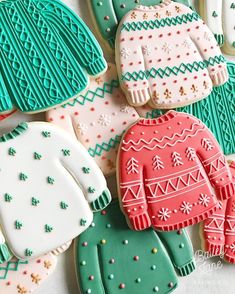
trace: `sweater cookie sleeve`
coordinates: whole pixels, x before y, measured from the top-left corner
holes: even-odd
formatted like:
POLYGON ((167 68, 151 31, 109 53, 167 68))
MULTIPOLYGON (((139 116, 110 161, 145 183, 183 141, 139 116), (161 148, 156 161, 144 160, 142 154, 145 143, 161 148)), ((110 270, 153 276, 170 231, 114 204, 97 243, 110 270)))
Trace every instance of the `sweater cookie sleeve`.
POLYGON ((103 56, 103 53, 97 41, 85 23, 70 9, 63 4, 62 1, 56 0, 52 2, 47 0, 38 1, 39 5, 43 6, 42 11, 50 17, 52 24, 59 32, 62 38, 64 38, 66 43, 74 54, 78 54, 77 58, 80 60, 81 64, 87 71, 89 75, 95 76, 101 73, 106 69, 107 65, 105 60, 103 56))
POLYGON ((5 84, 2 76, 0 72, 0 111, 3 112, 8 112, 12 110, 13 109, 13 105, 12 103, 9 95, 5 84))
POLYGON ((87 200, 90 204, 93 211, 98 211, 104 208, 110 203, 111 199, 111 195, 107 187, 106 181, 101 171, 95 162, 90 156, 87 151, 82 145, 81 143, 73 139, 65 141, 62 137, 60 141, 61 141, 65 146, 60 151, 60 159, 65 168, 72 174, 79 184, 87 200))
POLYGON ((228 81, 228 73, 227 68, 226 61, 221 52, 219 47, 213 34, 208 27, 199 16, 197 21, 192 24, 194 25, 187 29, 190 37, 195 44, 209 72, 212 81, 214 86, 218 86, 222 85, 228 81))
MULTIPOLYGON (((222 200, 232 197, 235 193, 235 187, 234 183, 228 164, 224 155, 218 143, 213 135, 209 129, 203 124, 203 131, 199 132, 197 136, 197 140, 198 140, 196 152, 199 157, 211 184, 215 190, 217 196, 222 200)), ((199 123, 203 123, 199 121, 199 123)))
POLYGON ((162 232, 158 231, 157 233, 167 250, 174 266, 177 270, 180 275, 183 276, 189 275, 191 273, 195 270, 195 263, 193 255, 194 255, 193 250, 192 244, 186 230, 178 230, 180 231, 162 232))
POLYGON ((143 179, 143 166, 141 163, 141 159, 137 158, 137 152, 133 152, 129 144, 131 141, 129 138, 128 133, 123 139, 120 148, 118 162, 119 170, 117 174, 118 178, 120 192, 119 193, 121 206, 124 213, 131 227, 135 230, 143 230, 151 226, 151 221, 147 212, 147 205, 143 179))
POLYGON ((116 31, 118 26, 118 22, 113 5, 113 1, 111 0, 104 0, 100 2, 96 0, 90 0, 90 5, 93 13, 95 17, 96 23, 101 34, 104 39, 108 41, 110 47, 114 49, 115 45, 115 41, 116 31))

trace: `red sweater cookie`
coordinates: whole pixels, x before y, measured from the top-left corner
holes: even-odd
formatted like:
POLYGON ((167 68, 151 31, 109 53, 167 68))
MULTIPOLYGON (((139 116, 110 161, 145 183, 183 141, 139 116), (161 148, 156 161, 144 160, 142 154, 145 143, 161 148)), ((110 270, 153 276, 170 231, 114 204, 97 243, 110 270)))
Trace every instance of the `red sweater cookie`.
POLYGON ((126 132, 122 140, 119 152, 118 161, 119 169, 118 178, 120 185, 120 200, 122 208, 132 228, 136 230, 142 230, 152 226, 156 229, 166 231, 175 230, 198 223, 207 218, 214 212, 219 199, 226 199, 234 194, 235 190, 230 171, 224 156, 215 138, 206 126, 199 120, 191 115, 171 111, 156 119, 141 119, 126 132))

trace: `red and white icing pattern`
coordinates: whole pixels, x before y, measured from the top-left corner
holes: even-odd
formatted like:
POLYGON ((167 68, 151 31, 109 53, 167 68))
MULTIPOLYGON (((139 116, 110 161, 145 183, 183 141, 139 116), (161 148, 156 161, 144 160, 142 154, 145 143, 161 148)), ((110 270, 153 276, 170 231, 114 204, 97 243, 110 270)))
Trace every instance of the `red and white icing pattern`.
POLYGON ((226 64, 222 62, 206 68, 201 68, 193 69, 191 68, 194 63, 201 63, 222 54, 212 33, 201 19, 183 22, 170 25, 155 27, 144 25, 145 28, 139 29, 122 29, 127 23, 133 26, 138 23, 152 22, 161 21, 165 19, 171 20, 175 23, 177 18, 185 17, 185 15, 192 15, 192 10, 184 5, 166 0, 163 4, 148 7, 146 6, 139 6, 124 17, 119 27, 117 34, 117 42, 116 59, 121 85, 126 94, 129 104, 136 106, 140 106, 149 102, 153 108, 164 108, 169 109, 190 104, 208 96, 212 90, 213 85, 217 86, 225 83, 228 79, 226 64), (145 72, 149 77, 133 79, 133 72, 141 73, 145 72), (163 77, 154 74, 159 70, 161 71, 160 75, 167 70, 163 77), (123 75, 129 77, 130 73, 132 76, 131 80, 123 79, 123 75), (185 67, 188 68, 184 73, 185 67), (178 67, 182 69, 177 71, 178 67))
POLYGON ((132 228, 136 230, 142 230, 152 226, 157 229, 166 231, 175 230, 198 223, 213 213, 217 204, 216 196, 221 199, 226 199, 234 194, 234 185, 228 165, 222 152, 216 140, 204 124, 196 118, 186 114, 171 111, 157 119, 142 119, 126 132, 121 143, 118 162, 119 166, 118 178, 120 186, 120 200, 122 208, 132 228))
POLYGON ((121 89, 117 84, 118 80, 116 66, 110 63, 107 72, 102 76, 95 79, 91 79, 90 85, 88 91, 73 101, 63 106, 47 111, 47 121, 51 122, 61 127, 77 138, 88 150, 92 149, 91 154, 96 149, 96 153, 93 157, 100 168, 105 175, 108 175, 116 171, 116 159, 119 142, 124 130, 139 119, 139 115, 134 108, 128 105, 125 97, 121 89), (117 86, 111 88, 112 82, 117 86), (87 95, 87 99, 82 98, 87 95), (105 88, 105 91, 101 90, 105 88))
MULTIPOLYGON (((215 213, 208 218, 208 219, 204 221, 202 234, 203 238, 203 244, 204 250, 208 252, 213 255, 219 255, 224 253, 224 259, 231 263, 235 263, 235 199, 234 195, 230 199, 220 202, 215 213)), ((235 162, 231 162, 230 169, 235 181, 235 162)))
MULTIPOLYGON (((27 264, 23 263, 23 264, 12 263, 10 266, 11 269, 7 272, 5 279, 0 279, 0 294, 24 294, 31 293, 38 289, 43 282, 53 273, 56 267, 57 261, 57 257, 50 253, 48 253, 42 257, 30 260, 27 264)), ((1 268, 7 268, 7 263, 3 263, 5 264, 0 265, 0 274, 2 278, 6 272, 1 268)), ((17 259, 13 259, 9 262, 15 262, 17 259)))

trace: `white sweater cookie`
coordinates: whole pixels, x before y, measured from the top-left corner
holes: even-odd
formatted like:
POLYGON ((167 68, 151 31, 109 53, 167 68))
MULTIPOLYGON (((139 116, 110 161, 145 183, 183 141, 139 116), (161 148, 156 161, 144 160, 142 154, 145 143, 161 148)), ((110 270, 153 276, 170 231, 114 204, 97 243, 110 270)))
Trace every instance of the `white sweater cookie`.
POLYGON ((91 79, 89 89, 83 95, 79 95, 75 100, 57 108, 47 111, 47 121, 51 122, 61 127, 70 133, 73 137, 76 136, 79 141, 85 146, 92 158, 94 159, 105 175, 109 175, 116 171, 116 159, 119 143, 125 129, 134 123, 139 119, 139 115, 133 107, 129 106, 119 84, 116 67, 114 64, 108 64, 108 69, 106 73, 100 77, 95 79, 91 79))
POLYGON ((129 103, 134 106, 140 106, 148 103, 154 108, 163 108, 168 109, 186 105, 193 103, 206 97, 211 93, 213 84, 215 86, 223 84, 228 80, 228 74, 225 59, 222 55, 219 47, 212 33, 196 12, 182 4, 173 2, 169 0, 165 0, 162 4, 151 6, 139 6, 125 16, 119 26, 116 42, 116 59, 121 85, 126 94, 129 103))
POLYGON ((26 259, 35 258, 60 247, 80 234, 91 224, 93 217, 92 210, 97 211, 107 206, 111 199, 110 193, 106 185, 106 181, 101 171, 82 145, 71 137, 65 132, 52 124, 40 122, 22 123, 11 132, 0 137, 0 183, 0 222, 6 240, 13 254, 20 259, 26 259))

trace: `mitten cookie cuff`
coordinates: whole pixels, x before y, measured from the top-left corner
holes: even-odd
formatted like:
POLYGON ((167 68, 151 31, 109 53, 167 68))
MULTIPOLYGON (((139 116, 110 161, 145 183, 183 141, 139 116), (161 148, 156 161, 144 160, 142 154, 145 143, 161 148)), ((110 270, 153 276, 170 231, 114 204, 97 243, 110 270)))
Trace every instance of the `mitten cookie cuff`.
POLYGON ((142 88, 144 89, 133 90, 129 90, 127 91, 128 95, 127 94, 128 101, 131 105, 136 106, 141 106, 145 104, 149 101, 151 97, 151 93, 149 88, 142 88))
POLYGON ((103 72, 104 72, 107 67, 107 63, 106 62, 103 58, 100 58, 98 59, 92 63, 91 63, 87 66, 87 70, 90 75, 95 76, 103 72))
POLYGON ((0 264, 5 263, 3 262, 8 262, 12 257, 12 255, 10 251, 5 243, 1 244, 0 245, 0 264))
POLYGON ((225 200, 230 198, 231 197, 235 195, 235 183, 233 182, 231 182, 221 187, 216 189, 217 190, 217 194, 220 198, 221 200, 225 200))
POLYGON ((193 259, 192 261, 191 261, 184 265, 180 267, 177 267, 178 271, 180 276, 186 276, 193 272, 194 271, 196 267, 195 262, 193 259))
POLYGON ((210 72, 210 76, 214 86, 220 86, 224 84, 228 81, 229 77, 227 68, 226 64, 220 64, 219 67, 222 67, 217 70, 213 71, 210 72))
POLYGON ((112 198, 110 193, 109 190, 104 190, 100 196, 95 200, 90 203, 90 205, 92 209, 94 212, 99 211, 103 209, 108 206, 109 203, 111 202, 112 198))
POLYGON ((148 216, 147 212, 144 212, 138 215, 133 216, 129 216, 129 220, 131 225, 134 230, 139 231, 144 230, 150 227, 151 225, 151 221, 149 215, 148 216))

